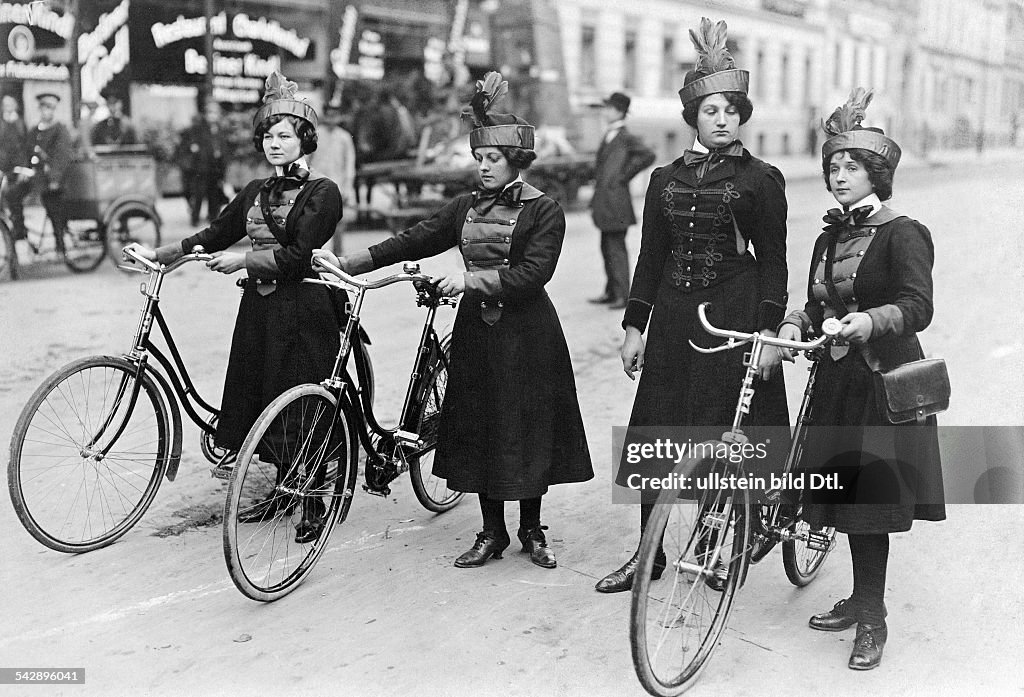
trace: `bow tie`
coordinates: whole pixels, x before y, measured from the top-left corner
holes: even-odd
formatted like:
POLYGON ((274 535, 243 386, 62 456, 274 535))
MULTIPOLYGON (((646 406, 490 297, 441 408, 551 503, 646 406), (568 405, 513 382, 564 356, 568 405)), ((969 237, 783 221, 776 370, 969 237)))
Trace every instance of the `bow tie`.
POLYGON ((298 188, 310 177, 310 172, 295 162, 285 168, 282 175, 270 177, 266 179, 261 188, 265 191, 275 195, 287 190, 298 188))
POLYGON ((833 232, 859 226, 872 214, 872 208, 869 204, 845 212, 837 208, 828 210, 826 214, 822 219, 826 224, 824 231, 833 232))
POLYGON ((688 167, 698 166, 697 176, 699 179, 703 178, 712 164, 720 157, 738 157, 742 156, 742 146, 737 140, 729 145, 719 149, 704 151, 698 151, 690 149, 684 150, 683 159, 684 165, 688 167))
POLYGON ((508 186, 502 191, 482 189, 475 192, 472 206, 478 214, 483 215, 487 213, 496 205, 501 205, 510 207, 514 207, 519 205, 522 192, 522 182, 516 182, 508 186))

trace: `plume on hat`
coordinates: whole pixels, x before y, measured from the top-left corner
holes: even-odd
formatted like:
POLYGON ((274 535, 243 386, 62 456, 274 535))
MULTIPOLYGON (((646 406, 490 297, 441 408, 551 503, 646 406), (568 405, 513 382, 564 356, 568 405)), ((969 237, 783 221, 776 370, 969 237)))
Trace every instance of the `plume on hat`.
POLYGON ((463 116, 468 116, 477 128, 490 126, 498 124, 492 117, 498 115, 493 110, 494 106, 508 91, 508 82, 502 79, 501 72, 491 71, 485 75, 483 79, 476 82, 476 91, 470 101, 470 111, 463 111, 463 116))
POLYGON ((727 23, 723 20, 712 23, 710 19, 702 16, 699 31, 689 29, 689 35, 698 55, 694 68, 694 72, 700 75, 709 75, 721 71, 735 68, 735 62, 727 47, 727 23))
POLYGON ((265 84, 265 93, 263 99, 264 103, 282 99, 296 99, 296 94, 298 90, 298 84, 287 79, 279 72, 275 70, 267 78, 265 84))
POLYGON ((853 89, 845 104, 839 107, 823 122, 822 126, 825 133, 831 136, 861 128, 861 123, 866 115, 866 109, 870 103, 873 96, 873 90, 858 87, 853 89))

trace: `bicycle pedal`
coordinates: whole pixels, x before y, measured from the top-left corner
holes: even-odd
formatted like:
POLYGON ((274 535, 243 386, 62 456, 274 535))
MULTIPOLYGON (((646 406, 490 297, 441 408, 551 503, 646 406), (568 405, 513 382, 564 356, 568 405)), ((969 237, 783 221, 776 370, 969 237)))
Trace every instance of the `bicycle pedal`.
POLYGON ((830 551, 834 541, 832 537, 824 532, 811 530, 808 533, 806 544, 809 549, 825 552, 830 551))
POLYGON ((394 434, 394 439, 397 444, 419 445, 420 438, 418 434, 402 430, 397 430, 394 434))
POLYGON ((230 480, 234 468, 233 463, 229 465, 217 465, 210 468, 211 477, 226 481, 230 480))
POLYGON ((379 488, 374 488, 364 484, 362 486, 363 490, 369 494, 377 496, 384 498, 390 496, 391 492, 390 488, 386 486, 379 488))

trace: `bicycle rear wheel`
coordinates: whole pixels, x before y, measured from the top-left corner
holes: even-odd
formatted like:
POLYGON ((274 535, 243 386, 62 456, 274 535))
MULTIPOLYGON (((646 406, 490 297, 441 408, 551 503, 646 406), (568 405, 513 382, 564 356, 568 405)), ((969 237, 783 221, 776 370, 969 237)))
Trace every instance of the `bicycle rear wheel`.
POLYGON ((795 538, 784 541, 782 547, 784 568, 789 581, 799 587, 807 586, 815 578, 828 555, 835 546, 836 529, 829 527, 814 532, 806 521, 798 518, 795 524, 795 538))
POLYGON ((464 493, 449 489, 446 481, 433 475, 432 470, 438 434, 438 426, 443 405, 448 376, 447 367, 447 360, 450 353, 449 347, 446 342, 443 349, 446 360, 436 360, 427 368, 422 397, 419 404, 417 433, 428 450, 410 463, 410 479, 417 499, 427 510, 437 513, 448 511, 462 501, 464 493))
POLYGON ((11 457, 8 468, 9 492, 17 515, 28 532, 43 545, 65 553, 86 552, 106 546, 131 529, 151 504, 168 464, 171 431, 168 410, 154 381, 146 374, 138 381, 136 366, 123 358, 97 355, 71 363, 53 374, 37 389, 21 413, 11 441, 11 457))
POLYGON ((103 230, 95 220, 69 220, 62 236, 62 242, 59 247, 65 263, 68 268, 77 273, 92 271, 100 264, 106 254, 105 237, 103 230))
POLYGON ((154 249, 160 246, 161 238, 160 221, 152 210, 140 203, 129 203, 118 208, 111 216, 107 226, 105 238, 107 253, 111 260, 119 269, 122 262, 121 250, 133 242, 154 249))
POLYGON ((329 444, 328 435, 335 412, 336 398, 320 385, 305 384, 288 390, 266 407, 248 434, 238 454, 225 503, 223 538, 225 558, 232 581, 245 596, 258 601, 273 601, 293 591, 311 571, 324 551, 333 526, 346 517, 352 498, 357 466, 358 445, 352 430, 352 418, 347 406, 343 404, 329 444), (300 530, 313 530, 309 539, 298 541, 300 530))
MULTIPOLYGON (((679 499, 676 491, 666 490, 660 494, 641 540, 639 563, 633 584, 630 623, 630 636, 634 667, 643 686, 650 694, 666 697, 680 694, 692 685, 714 650, 727 623, 735 595, 746 573, 750 543, 749 493, 745 491, 708 491, 698 500, 679 499), (667 565, 660 580, 651 579, 660 544, 664 550, 667 565)), ((711 464, 706 460, 690 460, 681 464, 675 471, 690 477, 694 471, 707 472, 711 464)))

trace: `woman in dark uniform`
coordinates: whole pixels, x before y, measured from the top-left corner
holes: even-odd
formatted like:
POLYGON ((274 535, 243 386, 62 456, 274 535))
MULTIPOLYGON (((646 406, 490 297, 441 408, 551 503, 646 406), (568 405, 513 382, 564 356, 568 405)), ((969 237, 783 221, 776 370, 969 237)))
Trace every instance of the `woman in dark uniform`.
MULTIPOLYGON (((519 173, 533 161, 534 128, 512 115, 490 113, 490 107, 508 89, 498 73, 490 73, 479 83, 472 104, 476 128, 470 133, 470 144, 477 162, 482 189, 457 197, 427 220, 386 241, 338 261, 350 273, 362 273, 398 262, 430 257, 458 245, 467 269, 438 279, 439 288, 450 296, 464 294, 453 329, 451 365, 433 473, 454 490, 479 493, 484 525, 473 547, 455 560, 456 567, 475 567, 500 556, 510 542, 504 519, 504 501, 520 500, 519 539, 535 564, 552 569, 556 564, 554 552, 547 546, 540 520, 541 499, 551 484, 588 481, 593 475, 569 354, 558 317, 544 287, 554 273, 565 231, 564 214, 556 202, 523 180, 519 173)), ((334 261, 332 254, 320 250, 316 255, 334 261)))
MULTIPOLYGON (((273 177, 251 181, 204 230, 179 242, 150 251, 136 244, 135 249, 148 258, 168 264, 200 244, 215 257, 206 264, 210 269, 228 274, 244 270, 247 276, 234 330, 215 442, 220 447, 236 452, 258 416, 273 399, 292 386, 319 381, 330 374, 339 346, 339 308, 332 293, 323 286, 303 284, 301 279, 317 277, 308 264, 312 251, 330 240, 342 213, 340 192, 333 181, 310 174, 304 156, 316 150, 316 113, 307 103, 294 97, 297 86, 276 72, 267 78, 265 101, 254 117, 254 145, 276 169, 273 177), (236 252, 227 249, 248 236, 252 251, 236 252)), ((312 511, 299 526, 299 542, 315 536, 316 515, 312 511)), ((244 522, 251 522, 273 514, 272 504, 255 508, 244 522)))
POLYGON ((810 627, 824 631, 840 631, 858 625, 849 667, 861 671, 878 666, 887 636, 884 599, 890 533, 910 530, 914 519, 939 520, 946 518, 935 417, 891 427, 877 407, 872 368, 887 370, 924 356, 916 334, 928 326, 933 314, 932 287, 933 245, 927 227, 882 205, 891 196, 893 175, 901 154, 899 146, 877 129, 860 127, 872 93, 859 89, 824 125, 830 138, 822 145, 823 170, 826 186, 843 208, 828 211, 824 233, 817 238, 811 259, 806 307, 785 317, 778 336, 797 341, 805 331, 820 331, 823 320, 835 316, 843 325, 841 335, 850 345, 835 346, 821 361, 811 408, 812 424, 805 447, 805 463, 820 472, 838 474, 843 490, 815 496, 805 507, 805 516, 812 525, 832 526, 848 535, 853 567, 853 591, 850 597, 810 619, 810 627))
MULTIPOLYGON (((654 170, 645 200, 641 248, 623 324, 626 334, 621 353, 625 373, 633 380, 635 370, 642 370, 627 433, 627 442, 648 440, 651 428, 672 429, 665 433, 697 442, 720 436, 731 424, 743 375, 742 350, 704 356, 691 349, 688 340, 707 347, 715 342, 701 327, 696 310, 701 303, 712 302, 709 317, 715 326, 748 332, 756 330, 772 335, 784 314, 787 292, 785 182, 778 169, 752 156, 737 139, 738 128, 750 118, 753 107, 746 94, 750 74, 736 68, 726 46, 726 24, 702 18, 700 32, 689 32, 700 57, 679 91, 685 121, 698 132, 694 147, 670 165, 654 170), (646 346, 642 335, 650 320, 646 346)), ((777 350, 765 349, 760 367, 762 383, 758 386, 747 424, 787 426, 788 412, 777 350)), ((599 592, 619 592, 631 589, 638 559, 637 554, 595 585, 599 592)), ((641 534, 653 507, 652 492, 641 492, 641 534)), ((615 483, 626 486, 630 469, 621 465, 615 483)), ((655 561, 655 575, 663 569, 663 557, 655 561)))

